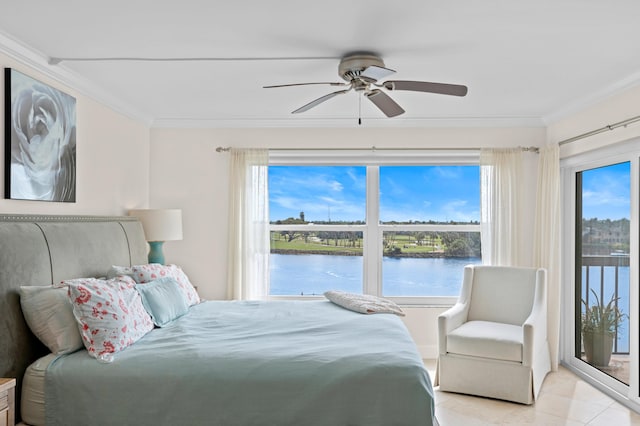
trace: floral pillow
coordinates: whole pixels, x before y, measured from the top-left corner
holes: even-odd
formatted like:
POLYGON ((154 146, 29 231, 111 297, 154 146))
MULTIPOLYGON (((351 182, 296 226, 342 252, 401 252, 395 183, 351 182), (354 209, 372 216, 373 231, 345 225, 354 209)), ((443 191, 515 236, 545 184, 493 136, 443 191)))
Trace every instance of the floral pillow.
POLYGON ((186 275, 179 266, 173 265, 149 264, 147 265, 136 265, 132 267, 133 273, 133 277, 137 283, 142 284, 150 282, 163 277, 170 277, 175 279, 180 287, 189 306, 195 305, 201 301, 195 289, 186 275))
POLYGON ((73 311, 85 346, 90 355, 99 359, 105 356, 119 351, 131 345, 153 329, 154 325, 143 305, 139 294, 135 289, 135 282, 131 277, 122 276, 117 278, 106 280, 92 278, 69 280, 63 282, 68 288, 68 295, 73 307, 73 311))
POLYGON ((128 276, 132 277, 133 276, 133 272, 131 267, 129 266, 122 266, 112 265, 107 274, 107 278, 110 279, 125 275, 128 276))

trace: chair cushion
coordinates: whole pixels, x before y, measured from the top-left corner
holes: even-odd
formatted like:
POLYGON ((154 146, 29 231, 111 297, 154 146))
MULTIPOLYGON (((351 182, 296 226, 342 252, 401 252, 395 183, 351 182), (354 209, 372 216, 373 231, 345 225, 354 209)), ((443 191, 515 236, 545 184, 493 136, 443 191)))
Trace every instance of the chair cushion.
POLYGON ((473 271, 473 280, 469 302, 468 321, 487 321, 499 323, 506 323, 521 326, 531 313, 535 294, 537 273, 537 269, 533 268, 490 266, 474 266, 473 271))
POLYGON ((454 330, 447 335, 447 352, 449 353, 493 359, 509 361, 522 362, 523 332, 522 326, 484 321, 469 321, 454 330))

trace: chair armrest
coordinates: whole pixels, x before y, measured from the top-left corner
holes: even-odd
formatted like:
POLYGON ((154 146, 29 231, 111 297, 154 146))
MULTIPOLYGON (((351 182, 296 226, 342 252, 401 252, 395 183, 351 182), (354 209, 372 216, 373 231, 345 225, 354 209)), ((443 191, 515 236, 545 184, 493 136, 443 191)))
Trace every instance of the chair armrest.
POLYGON ((523 366, 531 366, 533 362, 533 357, 535 353, 539 352, 541 348, 547 344, 547 310, 545 273, 541 272, 540 282, 536 287, 533 306, 531 313, 523 324, 523 366))
POLYGON ((446 354, 446 335, 467 321, 468 306, 467 304, 458 302, 452 307, 438 316, 438 340, 439 354, 446 354))

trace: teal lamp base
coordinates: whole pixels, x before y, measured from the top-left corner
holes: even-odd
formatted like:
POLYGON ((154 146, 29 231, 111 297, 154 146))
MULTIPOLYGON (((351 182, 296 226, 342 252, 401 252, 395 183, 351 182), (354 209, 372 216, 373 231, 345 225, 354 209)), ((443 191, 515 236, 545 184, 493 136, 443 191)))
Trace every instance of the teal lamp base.
POLYGON ((165 260, 162 248, 164 241, 149 241, 150 250, 148 256, 148 261, 151 265, 151 263, 156 263, 164 265, 165 264, 165 260))

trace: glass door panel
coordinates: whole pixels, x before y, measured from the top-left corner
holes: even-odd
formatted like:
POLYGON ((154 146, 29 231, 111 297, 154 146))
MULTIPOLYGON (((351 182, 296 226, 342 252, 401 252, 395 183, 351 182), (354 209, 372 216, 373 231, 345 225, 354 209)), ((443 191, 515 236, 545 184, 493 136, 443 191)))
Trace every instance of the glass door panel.
POLYGON ((630 163, 626 162, 582 171, 576 174, 576 301, 576 357, 625 384, 629 385, 630 345, 629 318, 630 306, 629 254, 630 244, 630 163))

